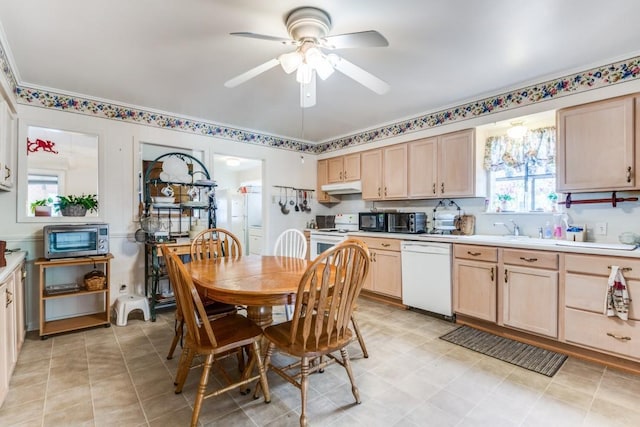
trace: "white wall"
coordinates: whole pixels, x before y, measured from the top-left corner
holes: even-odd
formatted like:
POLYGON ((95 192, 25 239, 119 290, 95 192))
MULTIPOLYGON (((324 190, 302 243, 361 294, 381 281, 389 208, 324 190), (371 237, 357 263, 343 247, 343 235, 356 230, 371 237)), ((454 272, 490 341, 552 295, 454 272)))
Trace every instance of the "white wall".
MULTIPOLYGON (((104 194, 100 195, 101 213, 110 226, 111 240, 111 250, 115 257, 112 263, 112 300, 118 297, 120 284, 127 284, 130 290, 142 290, 144 261, 141 244, 135 242, 133 234, 137 228, 137 167, 134 163, 141 142, 211 151, 211 157, 205 162, 211 170, 213 152, 265 160, 262 175, 264 191, 271 195, 273 185, 287 185, 294 182, 302 186, 314 187, 316 179, 315 156, 306 156, 308 160, 304 166, 299 163, 299 153, 162 129, 23 105, 18 105, 18 113, 21 121, 42 123, 66 129, 94 129, 100 131, 104 138, 106 161, 106 184, 104 194)), ((7 241, 8 248, 20 248, 28 251, 29 275, 27 282, 27 312, 29 329, 38 328, 37 271, 33 268, 32 261, 42 256, 41 229, 47 223, 17 223, 16 208, 16 196, 22 185, 14 192, 0 192, 0 238, 7 241)), ((265 247, 272 247, 278 234, 288 227, 303 227, 308 220, 301 214, 284 217, 280 214, 276 200, 275 204, 266 202, 263 210, 265 219, 265 247)))

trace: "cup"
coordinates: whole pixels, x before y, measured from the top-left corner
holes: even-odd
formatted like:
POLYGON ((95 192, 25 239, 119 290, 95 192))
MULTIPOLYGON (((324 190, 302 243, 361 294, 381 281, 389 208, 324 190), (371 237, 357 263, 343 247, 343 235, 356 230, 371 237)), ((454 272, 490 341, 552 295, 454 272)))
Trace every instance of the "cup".
POLYGON ((174 191, 172 187, 168 185, 164 187, 159 191, 165 196, 168 197, 174 197, 174 191))
POLYGON ((193 200, 196 200, 197 197, 199 192, 197 188, 195 187, 191 187, 187 192, 188 196, 193 200))

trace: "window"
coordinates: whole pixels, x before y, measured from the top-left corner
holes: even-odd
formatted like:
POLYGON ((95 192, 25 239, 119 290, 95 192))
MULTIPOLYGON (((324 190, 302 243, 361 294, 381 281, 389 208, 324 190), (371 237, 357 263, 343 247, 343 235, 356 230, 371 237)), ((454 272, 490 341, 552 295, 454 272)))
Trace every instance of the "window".
POLYGON ((488 138, 485 147, 484 167, 489 172, 490 192, 489 205, 488 210, 495 212, 501 212, 555 211, 557 206, 555 157, 556 137, 555 126, 528 131, 522 138, 511 138, 506 135, 488 138))

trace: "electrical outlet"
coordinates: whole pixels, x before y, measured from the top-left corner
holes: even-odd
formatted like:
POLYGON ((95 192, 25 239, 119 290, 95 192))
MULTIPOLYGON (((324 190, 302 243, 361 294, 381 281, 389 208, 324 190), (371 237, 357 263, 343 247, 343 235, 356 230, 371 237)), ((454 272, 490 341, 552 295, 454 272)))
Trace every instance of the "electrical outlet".
POLYGON ((605 222, 600 222, 595 224, 595 234, 600 235, 607 235, 607 223, 605 222))
POLYGON ((127 291, 127 285, 125 284, 121 284, 119 289, 120 293, 126 293, 127 291))

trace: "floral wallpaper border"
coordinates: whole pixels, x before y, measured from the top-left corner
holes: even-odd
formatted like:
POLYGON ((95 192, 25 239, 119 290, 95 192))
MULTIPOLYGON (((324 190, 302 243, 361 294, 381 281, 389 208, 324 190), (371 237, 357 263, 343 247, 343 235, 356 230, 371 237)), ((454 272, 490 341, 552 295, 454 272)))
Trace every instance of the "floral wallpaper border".
POLYGON ((251 132, 244 130, 120 105, 31 88, 18 85, 6 55, 5 49, 0 42, 0 67, 19 103, 95 116, 108 119, 117 120, 221 138, 244 143, 315 154, 328 152, 418 131, 549 100, 585 91, 633 80, 640 77, 640 56, 598 67, 575 74, 562 77, 483 99, 366 131, 317 144, 308 143, 286 138, 251 132))

